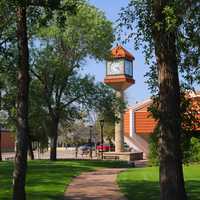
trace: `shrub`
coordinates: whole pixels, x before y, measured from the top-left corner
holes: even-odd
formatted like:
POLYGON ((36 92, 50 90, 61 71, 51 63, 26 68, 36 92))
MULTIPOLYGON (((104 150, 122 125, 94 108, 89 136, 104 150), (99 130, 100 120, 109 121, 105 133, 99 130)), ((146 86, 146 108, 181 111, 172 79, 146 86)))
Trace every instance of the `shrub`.
POLYGON ((154 166, 157 165, 155 166, 159 165, 159 155, 158 151, 159 153, 158 148, 158 137, 159 131, 157 127, 154 131, 154 133, 150 136, 149 143, 149 153, 148 157, 149 161, 149 164, 154 166))
MULTIPOLYGON (((200 139, 193 137, 188 137, 185 132, 183 139, 182 137, 181 149, 182 147, 182 156, 183 154, 182 160, 184 164, 187 164, 193 162, 200 162, 200 139)), ((149 153, 148 157, 149 161, 149 164, 155 166, 155 165, 159 165, 159 153, 158 144, 159 130, 157 127, 154 132, 155 133, 150 136, 149 145, 149 153)))
POLYGON ((200 162, 200 139, 196 138, 193 137, 191 140, 191 157, 190 162, 200 162))

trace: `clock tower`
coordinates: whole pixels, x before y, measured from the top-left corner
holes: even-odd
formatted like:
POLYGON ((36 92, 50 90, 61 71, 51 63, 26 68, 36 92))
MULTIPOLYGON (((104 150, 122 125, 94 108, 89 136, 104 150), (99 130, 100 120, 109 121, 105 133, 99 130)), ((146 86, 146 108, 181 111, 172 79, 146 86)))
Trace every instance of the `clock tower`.
MULTIPOLYGON (((117 46, 111 50, 111 57, 106 63, 106 76, 104 80, 104 83, 110 86, 114 89, 116 90, 116 95, 120 98, 124 99, 124 91, 133 84, 136 82, 133 78, 133 64, 134 56, 121 46, 117 46)), ((123 118, 123 113, 121 113, 117 116, 120 120, 115 124, 115 152, 118 153, 123 152, 124 138, 124 130, 123 123, 124 125, 123 118)))

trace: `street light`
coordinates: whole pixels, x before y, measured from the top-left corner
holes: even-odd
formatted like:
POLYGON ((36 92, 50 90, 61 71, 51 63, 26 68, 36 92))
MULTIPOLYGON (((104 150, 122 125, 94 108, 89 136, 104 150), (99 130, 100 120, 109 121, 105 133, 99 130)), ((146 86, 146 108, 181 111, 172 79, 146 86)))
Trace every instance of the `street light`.
POLYGON ((100 131, 101 145, 101 159, 103 159, 103 131, 104 123, 104 119, 100 119, 99 123, 100 121, 100 129, 101 127, 100 131))
POLYGON ((92 160, 92 130, 93 126, 92 125, 88 126, 90 127, 90 141, 89 139, 90 143, 90 157, 92 160))

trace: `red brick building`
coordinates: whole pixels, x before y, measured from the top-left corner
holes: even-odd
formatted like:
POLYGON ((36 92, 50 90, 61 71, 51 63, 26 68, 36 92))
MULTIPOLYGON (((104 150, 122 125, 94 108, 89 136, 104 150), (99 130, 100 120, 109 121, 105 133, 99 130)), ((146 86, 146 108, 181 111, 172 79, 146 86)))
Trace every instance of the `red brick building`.
POLYGON ((15 138, 13 133, 12 133, 8 130, 3 129, 1 132, 1 146, 2 152, 14 152, 15 148, 15 138))

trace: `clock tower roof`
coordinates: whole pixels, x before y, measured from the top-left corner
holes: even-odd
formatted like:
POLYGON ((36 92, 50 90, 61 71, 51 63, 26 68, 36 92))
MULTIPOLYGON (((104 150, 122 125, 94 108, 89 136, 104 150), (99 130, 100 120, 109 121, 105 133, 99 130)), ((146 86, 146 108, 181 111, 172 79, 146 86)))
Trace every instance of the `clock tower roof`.
POLYGON ((123 47, 121 45, 117 45, 116 47, 111 50, 111 54, 113 58, 124 58, 130 60, 130 61, 135 60, 134 56, 123 47))

